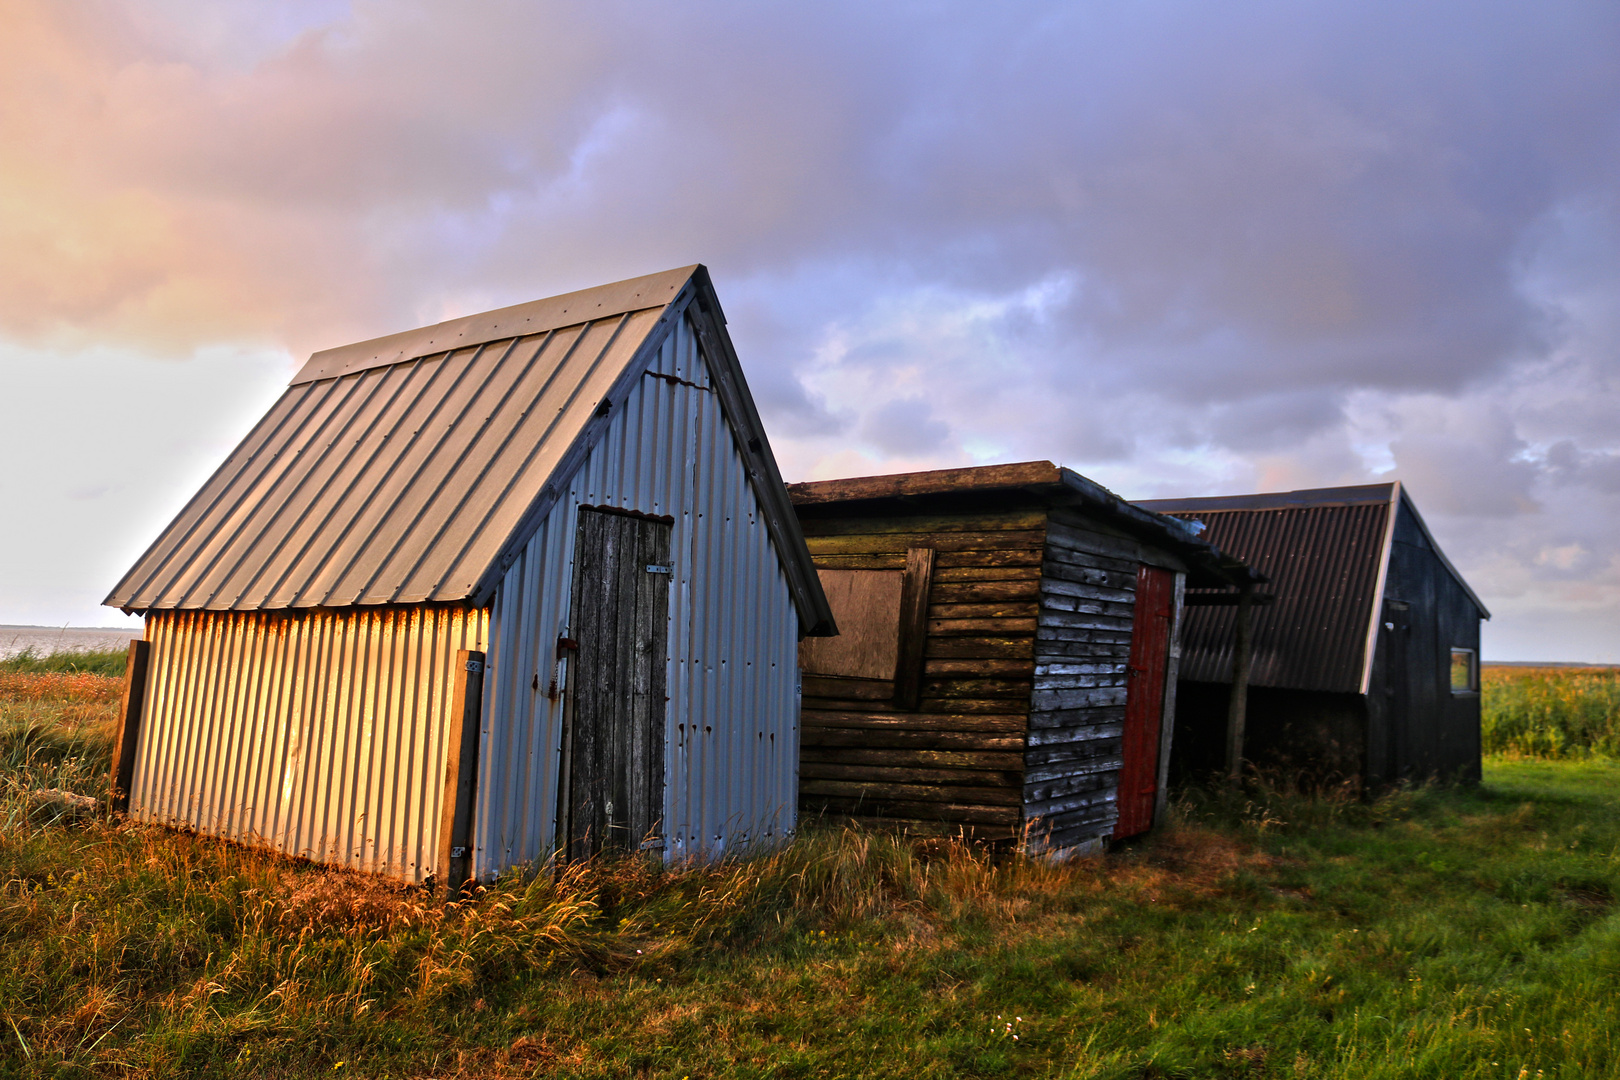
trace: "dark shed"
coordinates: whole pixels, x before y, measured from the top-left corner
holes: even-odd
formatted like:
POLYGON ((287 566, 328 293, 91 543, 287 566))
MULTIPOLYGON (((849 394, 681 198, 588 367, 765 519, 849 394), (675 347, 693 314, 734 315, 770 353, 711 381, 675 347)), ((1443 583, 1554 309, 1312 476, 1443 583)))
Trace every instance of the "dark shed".
MULTIPOLYGON (((1147 501, 1138 506, 1205 524, 1205 538, 1270 578, 1274 603, 1254 609, 1253 654, 1247 717, 1246 758, 1323 777, 1361 778, 1370 785, 1430 777, 1478 779, 1480 767, 1479 622, 1490 614, 1442 552, 1399 482, 1246 496, 1147 501)), ((1230 606, 1191 606, 1187 620, 1176 715, 1176 774, 1189 776, 1220 768, 1231 678, 1235 612, 1230 606)))
POLYGON ((1177 520, 1140 510, 1076 473, 1043 461, 1019 464, 795 484, 788 487, 841 635, 801 644, 803 683, 800 782, 801 810, 895 821, 918 833, 965 833, 984 840, 1024 840, 1030 850, 1053 853, 1088 849, 1148 829, 1163 803, 1165 751, 1176 676, 1178 623, 1184 584, 1220 588, 1246 573, 1177 520))

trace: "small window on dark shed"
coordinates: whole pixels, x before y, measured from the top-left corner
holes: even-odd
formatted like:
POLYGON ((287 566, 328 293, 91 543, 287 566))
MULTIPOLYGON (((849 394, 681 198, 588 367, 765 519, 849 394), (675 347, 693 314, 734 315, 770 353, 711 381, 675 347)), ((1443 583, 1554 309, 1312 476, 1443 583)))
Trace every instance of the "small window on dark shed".
POLYGON ((901 599, 904 575, 902 571, 819 569, 819 575, 839 631, 838 636, 807 638, 800 642, 800 669, 807 674, 853 678, 892 680, 895 676, 899 652, 901 599))
POLYGON ((1453 694, 1475 693, 1479 690, 1477 655, 1475 650, 1467 648, 1453 648, 1451 652, 1450 685, 1453 694))

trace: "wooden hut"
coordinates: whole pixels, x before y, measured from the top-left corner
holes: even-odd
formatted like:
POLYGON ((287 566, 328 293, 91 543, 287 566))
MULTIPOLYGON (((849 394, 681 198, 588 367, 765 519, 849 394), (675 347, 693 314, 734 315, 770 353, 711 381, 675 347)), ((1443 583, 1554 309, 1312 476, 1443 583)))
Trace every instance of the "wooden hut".
POLYGON ((1241 581, 1246 573, 1179 522, 1135 508, 1078 474, 1043 461, 1019 464, 794 484, 789 490, 841 634, 802 644, 803 698, 799 792, 802 810, 897 823, 922 833, 958 833, 993 841, 1023 840, 1029 850, 1056 853, 1088 850, 1149 828, 1162 805, 1184 585, 1218 587, 1241 581))
MULTIPOLYGON (((1480 774, 1479 654, 1481 621, 1490 614, 1441 550, 1402 484, 1391 483, 1242 496, 1149 501, 1137 505, 1204 524, 1209 540, 1272 579, 1265 591, 1275 602, 1254 609, 1244 757, 1321 780, 1349 779, 1377 786, 1401 779, 1443 778, 1477 780, 1480 774)), ((1233 611, 1228 607, 1194 607, 1189 609, 1176 717, 1177 771, 1191 775, 1220 768, 1232 669, 1233 611)))
POLYGON ((674 859, 777 844, 795 828, 799 637, 835 629, 703 266, 690 266, 314 354, 268 413, 115 588, 106 603, 146 615, 146 655, 138 659, 116 768, 133 816, 405 880, 487 878, 510 866, 608 845, 659 850, 674 859))

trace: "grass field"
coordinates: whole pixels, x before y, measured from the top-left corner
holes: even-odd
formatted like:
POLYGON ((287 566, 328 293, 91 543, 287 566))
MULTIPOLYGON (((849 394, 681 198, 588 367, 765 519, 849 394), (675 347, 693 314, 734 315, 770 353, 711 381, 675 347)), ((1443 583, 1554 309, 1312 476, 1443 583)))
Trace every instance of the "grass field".
POLYGON ((1530 668, 1485 665, 1482 670, 1482 739, 1486 752, 1517 757, 1543 758, 1620 757, 1620 668, 1530 668))
POLYGON ((100 794, 118 681, 84 674, 0 672, 0 1074, 26 1076, 889 1076, 1574 1078, 1620 1076, 1620 766, 1607 759, 1491 759, 1479 789, 1404 791, 1370 804, 1251 791, 1183 797, 1172 826, 1144 844, 1066 867, 988 858, 961 844, 922 848, 882 836, 810 825, 802 842, 769 859, 670 873, 634 863, 591 865, 562 879, 506 880, 449 914, 416 892, 173 833, 97 820, 49 821, 55 809, 29 809, 28 791, 56 786, 100 794))
POLYGON ((84 673, 122 678, 126 667, 127 649, 88 650, 39 654, 30 649, 0 660, 0 673, 21 674, 62 673, 84 673))

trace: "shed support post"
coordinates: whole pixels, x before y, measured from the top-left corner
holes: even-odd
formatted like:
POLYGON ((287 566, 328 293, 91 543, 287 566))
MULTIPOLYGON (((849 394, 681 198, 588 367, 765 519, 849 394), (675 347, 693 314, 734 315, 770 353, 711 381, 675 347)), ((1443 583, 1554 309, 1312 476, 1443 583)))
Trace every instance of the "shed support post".
POLYGON ((471 836, 475 802, 481 717, 481 703, 485 653, 458 649, 454 672, 454 683, 446 751, 446 763, 439 835, 437 878, 448 902, 460 897, 469 879, 472 860, 471 836))
POLYGON ((110 808, 117 813, 127 813, 143 709, 149 654, 149 642, 139 639, 129 641, 119 721, 112 753, 112 770, 110 778, 110 808))
POLYGON ((1163 823, 1168 804, 1168 792, 1180 661, 1182 650, 1181 640, 1185 611, 1185 573, 1178 571, 1175 575, 1172 618, 1167 656, 1161 726, 1157 781, 1152 823, 1157 827, 1163 823))
POLYGON ((1241 587, 1236 614, 1236 639, 1233 659, 1232 682, 1227 728, 1226 771, 1228 780, 1234 784, 1241 779, 1243 762, 1247 694, 1251 660, 1252 615, 1254 584, 1246 581, 1241 587))

